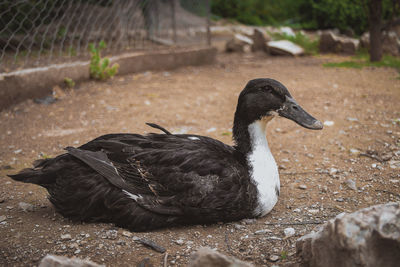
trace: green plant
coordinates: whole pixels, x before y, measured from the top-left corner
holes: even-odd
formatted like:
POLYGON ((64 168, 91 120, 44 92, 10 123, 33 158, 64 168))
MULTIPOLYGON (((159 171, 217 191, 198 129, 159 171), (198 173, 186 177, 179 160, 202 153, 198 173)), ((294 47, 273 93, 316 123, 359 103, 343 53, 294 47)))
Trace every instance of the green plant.
POLYGON ((314 40, 312 40, 306 35, 300 32, 296 32, 295 36, 290 36, 284 33, 283 34, 279 33, 270 33, 271 37, 275 40, 280 40, 285 39, 283 40, 288 40, 304 48, 306 54, 310 55, 314 55, 318 54, 318 45, 319 41, 318 39, 314 40))
MULTIPOLYGON (((323 64, 324 67, 335 67, 354 68, 358 68, 360 69, 364 67, 390 67, 396 69, 400 74, 400 58, 389 55, 384 55, 381 61, 375 62, 371 62, 369 61, 369 57, 366 51, 362 50, 356 55, 352 57, 352 60, 349 60, 341 62, 327 63, 323 64)), ((400 75, 399 73, 398 79, 400 79, 400 75)))
POLYGON ((282 251, 281 252, 281 259, 283 260, 287 259, 288 253, 288 252, 284 250, 282 251))
POLYGON ((94 43, 89 44, 89 50, 91 54, 90 69, 90 77, 94 79, 103 80, 107 79, 112 77, 117 73, 119 66, 118 64, 113 64, 111 67, 109 58, 101 58, 101 50, 102 50, 107 47, 105 43, 102 39, 102 41, 100 41, 98 47, 95 47, 94 43))
POLYGON ((75 82, 70 78, 66 77, 65 79, 64 77, 64 82, 67 87, 69 88, 73 88, 75 86, 75 82))

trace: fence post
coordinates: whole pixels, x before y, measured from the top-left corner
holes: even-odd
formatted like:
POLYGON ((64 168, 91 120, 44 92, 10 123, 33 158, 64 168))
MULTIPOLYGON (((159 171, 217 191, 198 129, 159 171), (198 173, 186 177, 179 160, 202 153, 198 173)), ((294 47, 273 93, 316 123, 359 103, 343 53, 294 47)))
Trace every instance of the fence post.
POLYGON ((207 20, 206 18, 207 38, 207 45, 211 46, 211 38, 210 23, 211 9, 210 4, 210 0, 206 0, 207 20))
POLYGON ((173 41, 175 45, 177 42, 177 37, 176 20, 176 5, 175 0, 171 0, 170 3, 171 3, 172 19, 173 35, 173 41))

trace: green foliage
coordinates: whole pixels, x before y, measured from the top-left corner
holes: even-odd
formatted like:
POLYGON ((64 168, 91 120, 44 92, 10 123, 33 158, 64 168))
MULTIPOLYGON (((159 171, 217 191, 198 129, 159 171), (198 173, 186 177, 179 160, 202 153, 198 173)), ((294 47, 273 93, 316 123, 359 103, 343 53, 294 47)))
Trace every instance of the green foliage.
POLYGON ((356 68, 360 69, 364 67, 390 67, 396 69, 399 73, 399 77, 397 78, 400 78, 400 58, 389 55, 384 55, 381 61, 375 62, 371 62, 370 63, 368 54, 364 51, 362 51, 359 53, 350 60, 341 62, 331 63, 326 63, 322 65, 325 67, 337 67, 352 68, 356 68))
POLYGON ((281 259, 283 260, 287 259, 288 253, 288 252, 284 250, 282 251, 281 252, 281 259))
POLYGON ((64 84, 69 88, 73 88, 75 86, 75 82, 70 78, 66 77, 65 79, 64 77, 64 84))
POLYGON ((101 58, 101 50, 105 49, 106 45, 104 41, 102 41, 104 40, 100 41, 98 47, 95 47, 94 43, 89 44, 89 50, 91 54, 90 69, 90 77, 94 79, 103 80, 107 79, 114 76, 117 73, 119 66, 118 64, 113 64, 113 66, 109 67, 110 61, 108 58, 101 58))
MULTIPOLYGON (((278 1, 274 0, 212 0, 212 13, 220 17, 233 19, 246 24, 255 25, 288 25, 306 29, 316 29, 337 28, 341 30, 353 29, 359 35, 368 30, 368 9, 367 4, 369 0, 282 0, 278 1)), ((388 20, 391 16, 393 12, 393 0, 382 0, 383 10, 383 19, 388 20)), ((397 9, 397 13, 393 17, 400 16, 400 9, 397 9)))
POLYGON ((319 40, 312 40, 306 35, 300 32, 296 32, 295 36, 290 36, 286 34, 274 33, 270 34, 273 39, 277 40, 281 40, 283 39, 288 40, 300 46, 304 49, 306 54, 310 55, 314 55, 318 54, 318 46, 319 40))

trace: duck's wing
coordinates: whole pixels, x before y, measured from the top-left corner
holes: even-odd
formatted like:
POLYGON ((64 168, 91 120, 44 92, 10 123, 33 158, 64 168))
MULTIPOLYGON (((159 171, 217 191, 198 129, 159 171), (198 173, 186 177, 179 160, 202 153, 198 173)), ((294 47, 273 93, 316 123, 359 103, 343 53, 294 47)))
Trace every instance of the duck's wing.
POLYGON ((151 134, 145 136, 134 134, 113 134, 100 137, 82 146, 78 149, 68 148, 68 153, 80 159, 101 174, 115 186, 123 190, 126 194, 144 208, 155 213, 167 215, 182 215, 189 209, 207 213, 207 209, 218 209, 218 206, 224 207, 224 203, 213 203, 209 195, 223 193, 219 191, 235 192, 235 186, 241 186, 240 173, 244 173, 238 161, 233 148, 218 141, 207 137, 191 135, 151 134), (207 195, 209 202, 205 200, 207 195))

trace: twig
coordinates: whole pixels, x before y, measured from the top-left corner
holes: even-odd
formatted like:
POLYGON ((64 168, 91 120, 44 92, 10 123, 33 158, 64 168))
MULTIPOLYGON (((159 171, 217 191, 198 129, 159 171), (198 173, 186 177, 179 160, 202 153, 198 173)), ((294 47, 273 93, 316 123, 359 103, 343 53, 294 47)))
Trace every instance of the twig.
POLYGON ((164 256, 163 265, 163 267, 167 267, 167 265, 168 253, 166 252, 164 256))
POLYGON ((158 252, 163 253, 167 250, 163 247, 155 243, 154 241, 146 239, 142 238, 144 239, 137 239, 136 241, 144 245, 149 247, 158 252))
POLYGON ((305 222, 301 222, 285 223, 278 223, 280 222, 274 223, 265 223, 265 225, 300 225, 317 224, 322 224, 326 222, 322 221, 307 221, 305 222))
POLYGON ((228 232, 225 232, 225 241, 227 248, 228 252, 231 253, 231 248, 229 244, 228 232))
POLYGON ((384 161, 378 156, 365 153, 361 153, 359 154, 360 158, 362 156, 377 160, 377 161, 381 163, 384 161))
POLYGON ((374 191, 378 192, 382 192, 387 193, 394 195, 398 197, 400 197, 400 194, 386 190, 381 190, 377 189, 374 191))
POLYGON ((318 172, 313 172, 309 171, 311 172, 282 172, 279 174, 286 175, 300 175, 315 174, 325 174, 321 172, 322 173, 318 172))

